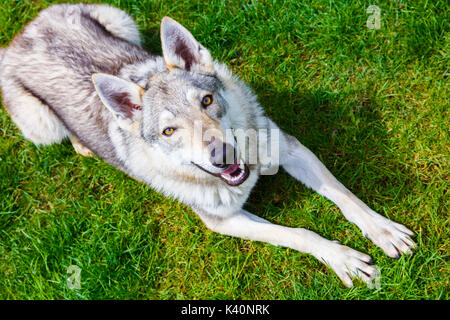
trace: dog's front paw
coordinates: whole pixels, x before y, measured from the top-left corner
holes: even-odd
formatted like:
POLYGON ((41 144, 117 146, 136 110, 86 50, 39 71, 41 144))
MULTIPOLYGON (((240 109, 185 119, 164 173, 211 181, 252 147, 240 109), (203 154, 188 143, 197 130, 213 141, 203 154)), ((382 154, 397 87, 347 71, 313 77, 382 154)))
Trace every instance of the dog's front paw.
POLYGON ((363 231, 364 236, 372 241, 376 245, 382 249, 390 258, 399 258, 403 254, 411 254, 416 245, 411 238, 414 234, 414 233, 402 225, 389 220, 383 217, 379 216, 363 231))
POLYGON ((353 283, 352 279, 359 278, 369 285, 371 285, 379 276, 379 272, 376 266, 372 265, 373 261, 371 257, 358 251, 337 243, 335 243, 324 256, 319 258, 323 262, 333 269, 333 270, 338 276, 346 287, 352 287, 353 283))

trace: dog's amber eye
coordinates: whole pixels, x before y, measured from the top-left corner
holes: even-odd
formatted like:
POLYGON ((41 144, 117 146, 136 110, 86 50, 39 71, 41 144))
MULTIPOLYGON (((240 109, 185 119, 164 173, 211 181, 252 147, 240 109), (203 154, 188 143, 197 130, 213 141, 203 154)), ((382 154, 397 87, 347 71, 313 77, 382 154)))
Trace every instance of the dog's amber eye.
POLYGON ((202 105, 204 108, 210 105, 213 101, 213 99, 211 95, 207 95, 203 97, 202 101, 202 105))
POLYGON ((168 136, 172 135, 175 131, 175 128, 173 128, 169 127, 169 128, 164 129, 163 134, 167 136, 168 136))

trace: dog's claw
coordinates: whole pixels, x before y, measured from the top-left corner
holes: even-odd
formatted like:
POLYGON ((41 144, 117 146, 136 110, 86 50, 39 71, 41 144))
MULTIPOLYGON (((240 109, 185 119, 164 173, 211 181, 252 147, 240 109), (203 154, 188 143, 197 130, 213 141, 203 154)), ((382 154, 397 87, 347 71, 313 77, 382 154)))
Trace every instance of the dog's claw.
POLYGON ((391 221, 383 217, 379 216, 372 221, 370 225, 363 230, 363 234, 386 253, 389 257, 398 259, 404 254, 410 255, 416 246, 414 242, 411 238, 414 234, 414 233, 402 225, 391 221))
POLYGON ((353 287, 353 278, 359 278, 367 284, 371 284, 380 275, 377 267, 373 265, 373 259, 369 256, 345 246, 336 243, 336 247, 332 248, 332 253, 322 259, 325 263, 329 265, 337 275, 346 287, 353 287))

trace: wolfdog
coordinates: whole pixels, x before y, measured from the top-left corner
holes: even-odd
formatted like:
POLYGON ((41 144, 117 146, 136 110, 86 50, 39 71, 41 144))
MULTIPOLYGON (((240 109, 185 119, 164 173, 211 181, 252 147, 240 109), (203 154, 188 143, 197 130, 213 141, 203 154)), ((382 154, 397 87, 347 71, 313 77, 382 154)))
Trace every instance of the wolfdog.
POLYGON ((330 267, 348 288, 356 277, 369 284, 378 277, 378 270, 369 256, 303 228, 294 228, 272 224, 242 208, 260 175, 275 173, 279 165, 289 174, 336 204, 348 220, 358 226, 365 237, 369 238, 391 258, 410 253, 416 244, 410 238, 415 234, 402 225, 391 221, 373 211, 340 183, 314 155, 294 137, 285 133, 265 115, 251 89, 222 63, 215 61, 208 50, 198 42, 188 30, 171 18, 163 17, 160 30, 163 56, 152 55, 142 48, 139 32, 133 20, 121 10, 106 5, 64 4, 51 6, 40 13, 0 54, 0 78, 4 105, 25 138, 39 145, 53 144, 69 138, 76 151, 85 156, 96 155, 134 178, 147 184, 166 195, 187 204, 211 230, 223 234, 287 247, 312 255, 330 267))

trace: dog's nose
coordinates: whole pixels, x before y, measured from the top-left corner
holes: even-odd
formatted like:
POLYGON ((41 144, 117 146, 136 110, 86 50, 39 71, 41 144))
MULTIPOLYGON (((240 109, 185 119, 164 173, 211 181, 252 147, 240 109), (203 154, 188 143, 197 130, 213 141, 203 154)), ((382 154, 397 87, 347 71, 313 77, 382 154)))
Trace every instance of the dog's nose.
POLYGON ((225 168, 235 163, 235 150, 233 146, 227 143, 219 142, 221 143, 215 143, 213 140, 211 148, 211 156, 210 160, 212 165, 219 168, 225 168))

